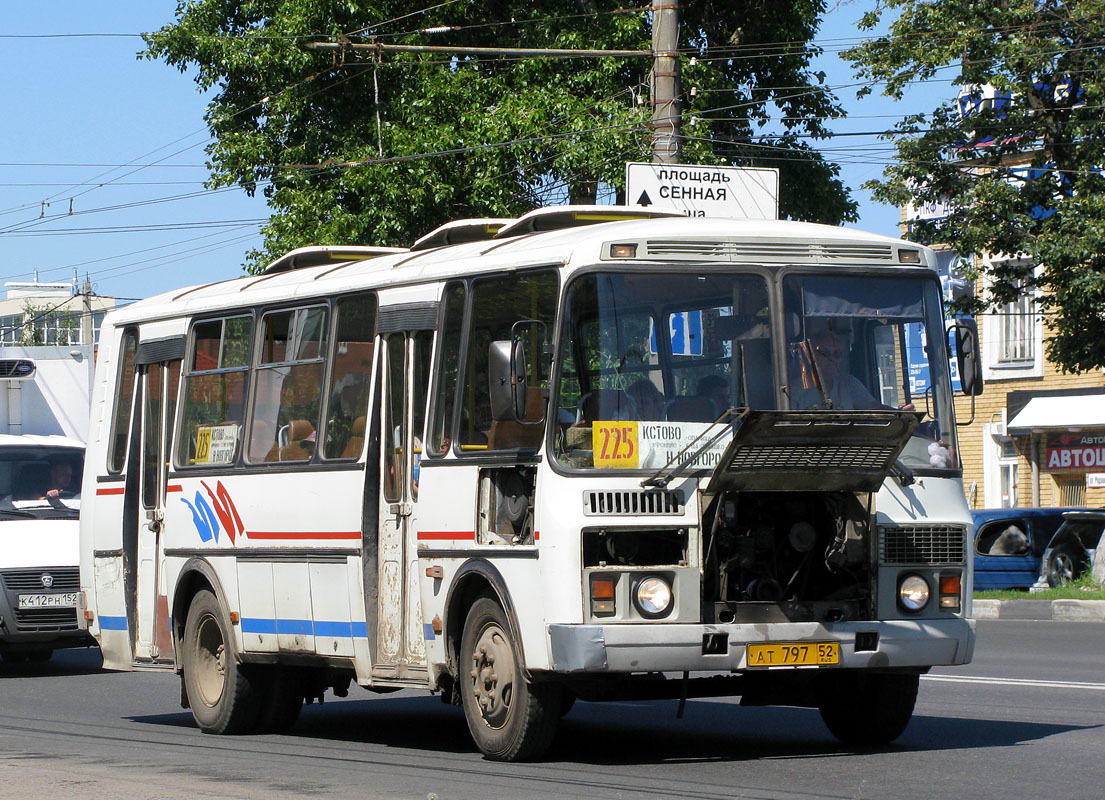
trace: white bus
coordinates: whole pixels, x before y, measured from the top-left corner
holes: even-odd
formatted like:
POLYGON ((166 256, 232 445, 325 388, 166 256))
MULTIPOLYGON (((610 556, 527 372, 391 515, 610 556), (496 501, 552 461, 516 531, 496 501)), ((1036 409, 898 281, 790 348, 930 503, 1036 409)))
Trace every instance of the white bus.
MULTIPOLYGON (((543 209, 518 219, 453 222, 402 251, 365 247, 301 248, 256 275, 173 292, 128 306, 104 319, 83 488, 81 614, 111 669, 174 669, 198 726, 211 733, 274 731, 293 725, 303 702, 358 684, 374 692, 423 687, 462 707, 476 745, 493 760, 536 758, 575 699, 741 696, 743 703, 817 706, 832 733, 846 742, 883 743, 898 737, 911 717, 920 674, 935 665, 965 664, 972 658, 970 526, 956 444, 949 349, 933 252, 900 240, 815 224, 707 219, 609 206, 543 209)), ((976 332, 957 328, 962 388, 977 394, 976 332)))

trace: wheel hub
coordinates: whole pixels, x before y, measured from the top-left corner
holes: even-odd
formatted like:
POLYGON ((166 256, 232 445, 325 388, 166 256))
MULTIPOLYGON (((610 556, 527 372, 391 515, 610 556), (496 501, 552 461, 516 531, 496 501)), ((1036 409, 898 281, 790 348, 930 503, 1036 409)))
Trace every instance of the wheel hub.
POLYGON ((492 728, 502 727, 509 716, 516 677, 513 655, 503 630, 497 625, 491 624, 483 629, 473 650, 470 676, 473 682, 475 697, 484 720, 492 728))
POLYGON ((197 631, 197 657, 194 672, 194 679, 202 700, 206 706, 212 707, 217 704, 224 690, 226 678, 226 649, 220 628, 216 620, 209 617, 202 620, 197 631))

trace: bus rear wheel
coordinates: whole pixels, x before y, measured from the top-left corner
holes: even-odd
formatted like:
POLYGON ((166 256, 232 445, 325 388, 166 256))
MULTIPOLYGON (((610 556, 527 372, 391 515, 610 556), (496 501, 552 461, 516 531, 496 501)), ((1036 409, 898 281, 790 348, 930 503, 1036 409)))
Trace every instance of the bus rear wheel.
POLYGON ((207 590, 200 590, 193 598, 187 615, 183 637, 183 663, 185 691, 196 723, 205 733, 224 734, 243 733, 254 729, 260 709, 260 693, 257 679, 238 663, 229 626, 214 594, 207 590))
POLYGON ((539 757, 547 750, 555 734, 561 711, 561 687, 555 684, 528 682, 521 668, 516 644, 513 640, 505 613, 495 600, 483 596, 475 602, 469 612, 462 635, 459 672, 463 707, 470 732, 479 749, 490 759, 501 761, 521 761, 539 757))
POLYGON ((919 684, 919 675, 915 673, 874 673, 861 670, 842 670, 822 673, 818 684, 818 707, 823 720, 831 733, 844 744, 859 746, 877 746, 891 743, 903 733, 912 716, 919 684))

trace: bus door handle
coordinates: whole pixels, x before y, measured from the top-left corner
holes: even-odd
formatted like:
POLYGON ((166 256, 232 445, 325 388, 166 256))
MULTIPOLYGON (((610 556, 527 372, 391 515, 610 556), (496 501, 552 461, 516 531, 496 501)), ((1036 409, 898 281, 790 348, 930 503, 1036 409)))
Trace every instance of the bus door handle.
POLYGON ((402 502, 400 503, 393 503, 389 505, 389 512, 395 516, 404 517, 410 516, 413 512, 413 507, 411 503, 407 502, 402 502))
POLYGON ((158 533, 161 531, 163 525, 164 513, 162 509, 156 509, 147 511, 147 521, 146 526, 151 532, 158 533))

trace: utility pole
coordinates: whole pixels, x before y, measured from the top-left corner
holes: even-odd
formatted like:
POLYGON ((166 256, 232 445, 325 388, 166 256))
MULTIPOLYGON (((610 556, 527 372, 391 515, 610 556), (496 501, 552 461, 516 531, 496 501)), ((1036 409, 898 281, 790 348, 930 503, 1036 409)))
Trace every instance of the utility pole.
POLYGON ((679 32, 679 9, 678 0, 652 0, 653 48, 654 61, 652 95, 653 114, 651 124, 652 130, 652 163, 680 163, 681 157, 680 134, 681 95, 680 78, 680 64, 678 52, 679 32))
POLYGON ((81 339, 82 345, 94 345, 93 336, 93 314, 91 301, 92 287, 87 275, 82 288, 81 339))

